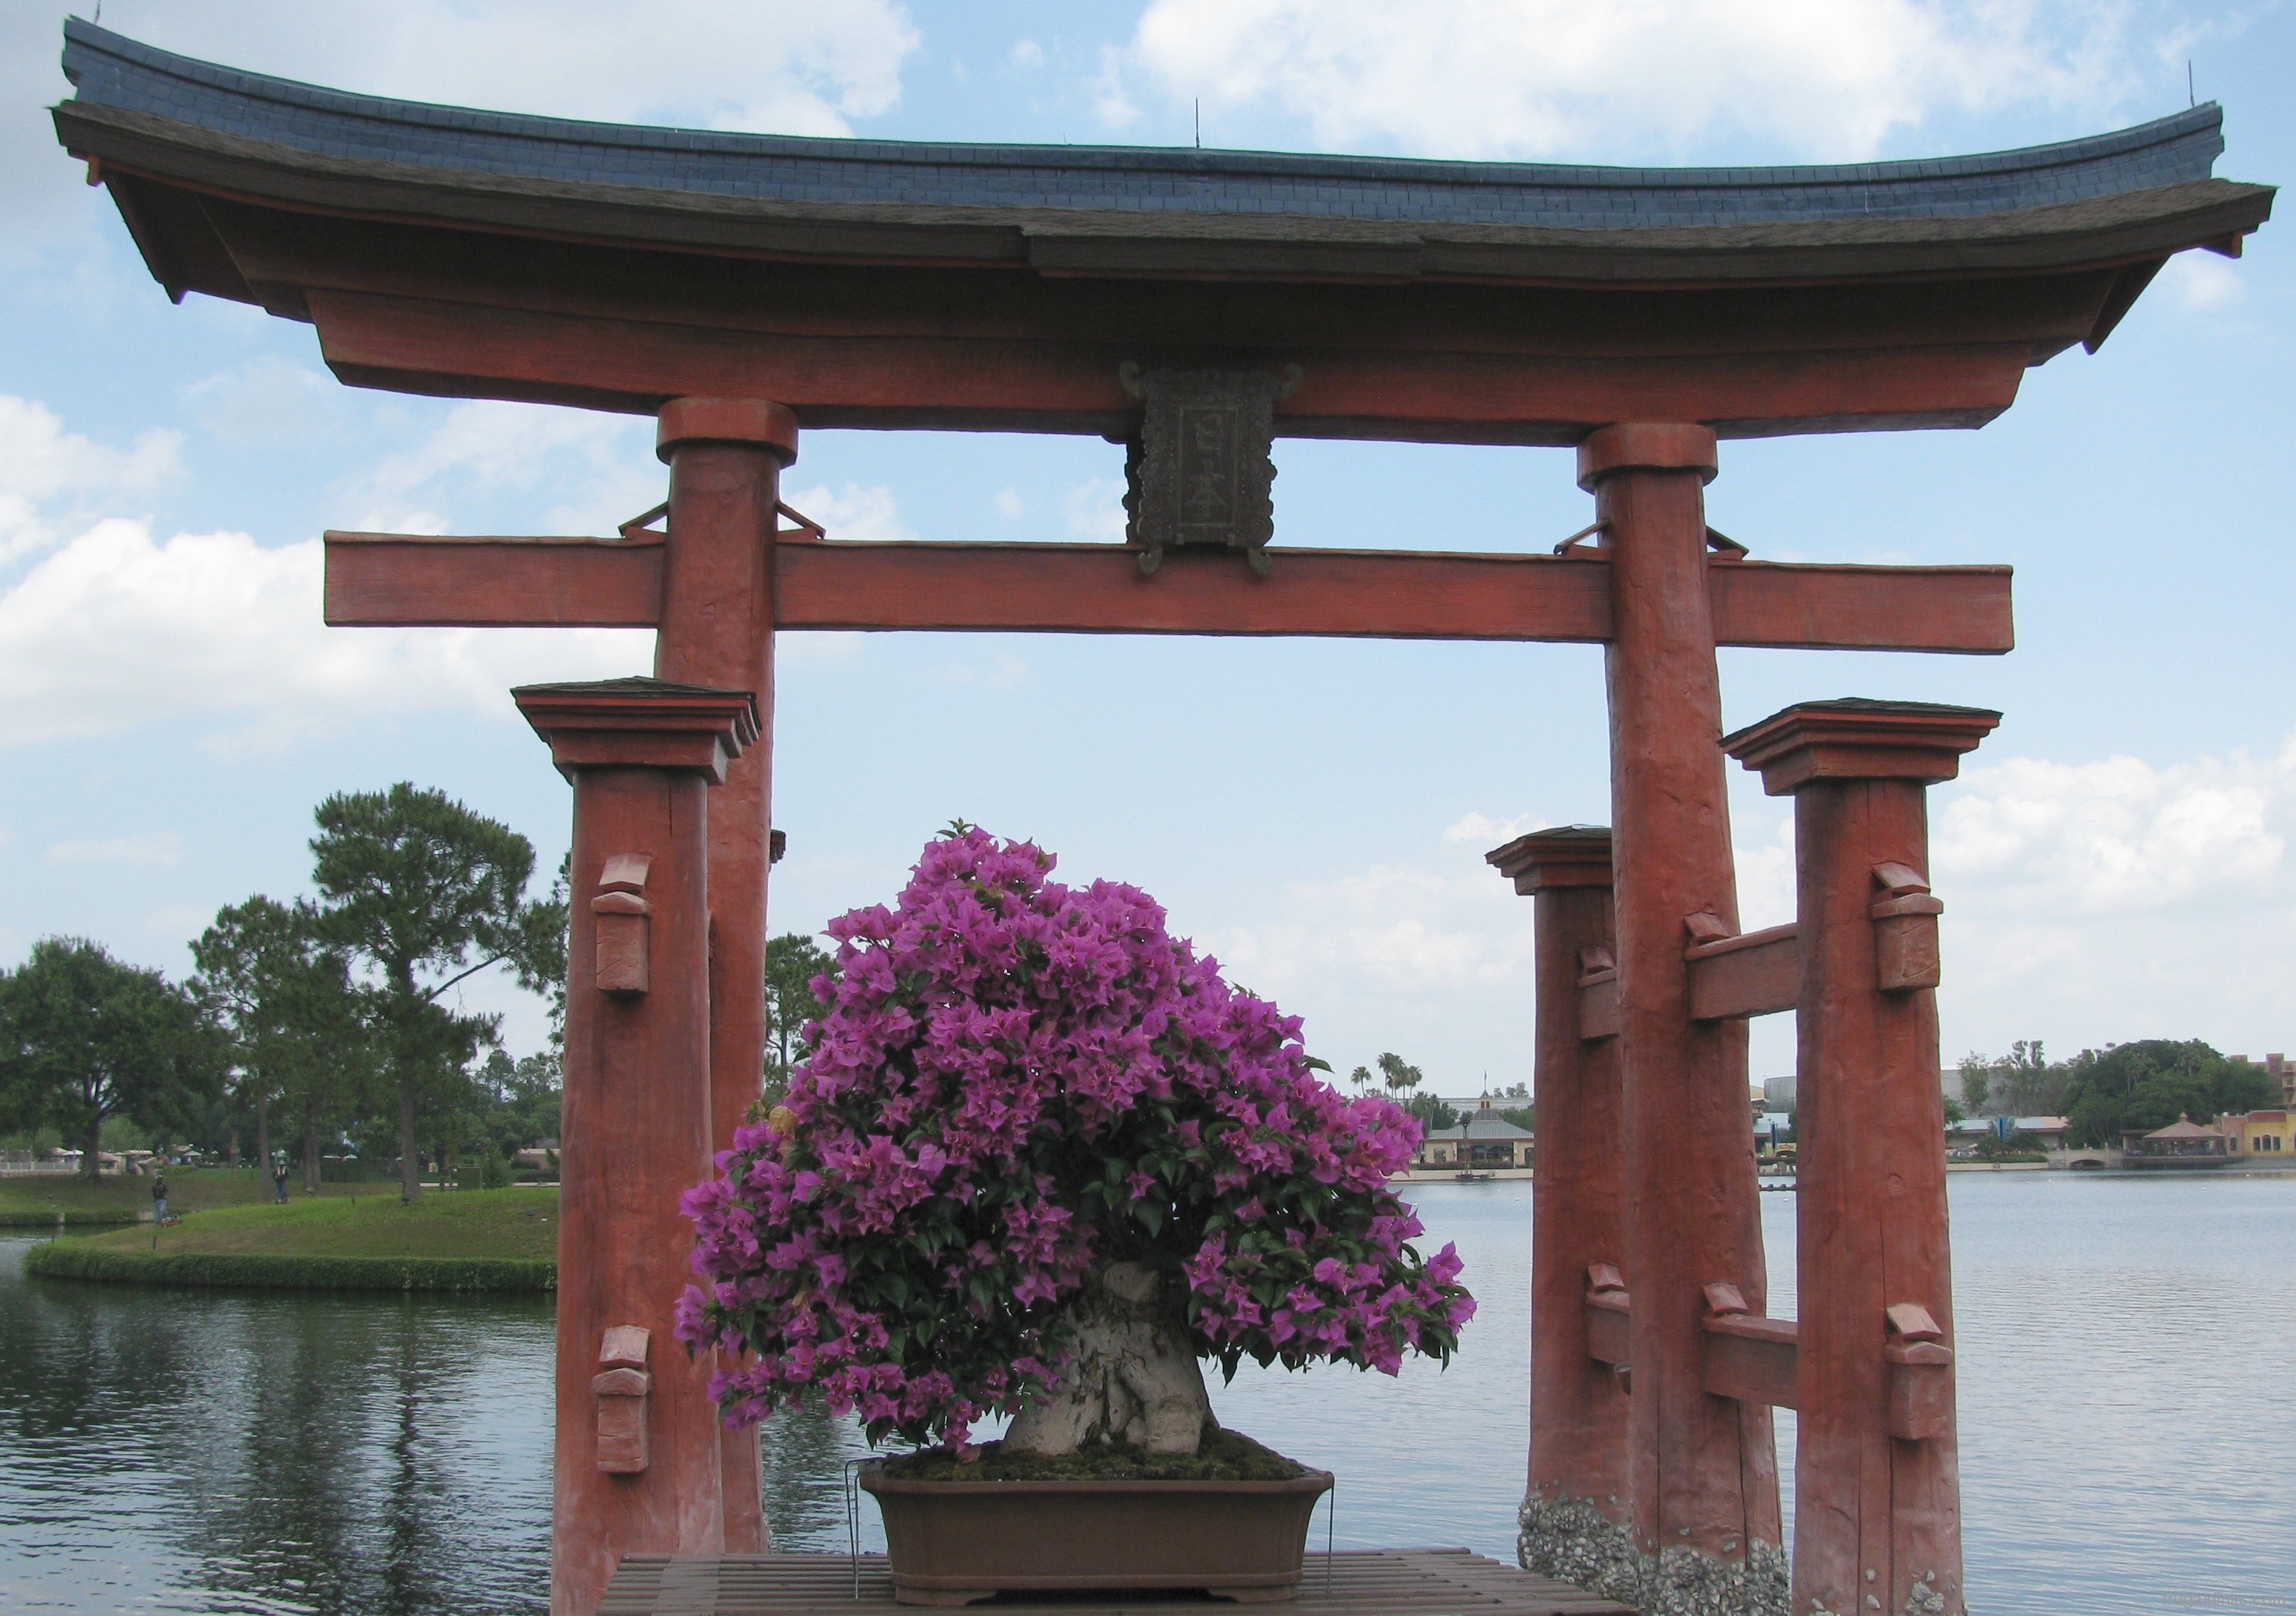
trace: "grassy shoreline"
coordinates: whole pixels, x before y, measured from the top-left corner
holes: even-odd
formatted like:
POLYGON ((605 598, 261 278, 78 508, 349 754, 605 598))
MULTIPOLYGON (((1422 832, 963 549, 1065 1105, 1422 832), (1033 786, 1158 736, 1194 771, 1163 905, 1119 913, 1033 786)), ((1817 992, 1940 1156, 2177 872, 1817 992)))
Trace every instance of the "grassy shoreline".
POLYGON ((320 1197, 297 1196, 285 1205, 252 1202, 188 1210, 180 1224, 161 1227, 150 1224, 57 1239, 37 1247, 26 1258, 26 1272, 45 1277, 142 1284, 339 1289, 538 1292, 554 1289, 558 1197, 554 1187, 430 1193, 407 1205, 383 1185, 330 1185, 320 1197))
POLYGON ((94 1249, 86 1242, 67 1240, 45 1243, 26 1255, 25 1273, 44 1278, 198 1287, 478 1292, 551 1292, 556 1288, 554 1261, 481 1259, 300 1257, 283 1254, 154 1253, 94 1249))
MULTIPOLYGON (((150 1221, 152 1178, 113 1174, 92 1182, 71 1176, 40 1174, 0 1176, 0 1228, 54 1227, 61 1219, 67 1227, 116 1226, 150 1221)), ((169 1172, 170 1210, 179 1216, 226 1207, 266 1204, 272 1191, 269 1180, 250 1170, 205 1169, 169 1172)), ((394 1184, 326 1185, 324 1194, 330 1196, 395 1193, 394 1184)), ((292 1194, 300 1196, 299 1182, 292 1194)))

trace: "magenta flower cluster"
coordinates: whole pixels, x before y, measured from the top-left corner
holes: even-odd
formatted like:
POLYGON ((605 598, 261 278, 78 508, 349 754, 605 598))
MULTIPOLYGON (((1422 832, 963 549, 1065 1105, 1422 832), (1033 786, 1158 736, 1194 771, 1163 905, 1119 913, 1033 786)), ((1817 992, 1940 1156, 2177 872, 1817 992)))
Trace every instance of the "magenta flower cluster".
POLYGON ((1406 1350, 1447 1359, 1473 1307, 1451 1246, 1424 1261, 1409 1243, 1422 1226, 1386 1184, 1417 1146, 1418 1123, 1383 1098, 1342 1096, 1301 1048, 1299 1020, 1223 980, 1217 962, 1168 934, 1163 910, 1136 888, 1101 881, 1078 890, 1049 880, 1055 861, 1036 847, 964 826, 929 844, 895 906, 858 909, 832 923, 838 970, 812 984, 825 1007, 782 1106, 717 1159, 723 1176, 688 1193, 701 1285, 680 1304, 679 1338, 726 1354, 712 1389, 733 1423, 748 1423, 808 1392, 862 1415, 872 1436, 961 1444, 983 1414, 1011 1411, 1057 1375, 1068 1340, 1062 1310, 1097 1264, 1130 1259, 1160 1268, 1205 1354, 1233 1374, 1243 1358, 1298 1367, 1320 1359, 1396 1373, 1406 1350))

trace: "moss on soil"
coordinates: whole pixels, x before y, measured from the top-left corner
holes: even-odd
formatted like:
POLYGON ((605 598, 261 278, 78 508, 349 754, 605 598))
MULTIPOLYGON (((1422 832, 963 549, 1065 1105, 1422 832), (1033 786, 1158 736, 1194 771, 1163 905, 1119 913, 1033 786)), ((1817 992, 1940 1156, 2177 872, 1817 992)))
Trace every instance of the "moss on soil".
POLYGON ((884 1462, 881 1472, 888 1479, 931 1481, 1290 1481, 1309 1473, 1308 1469, 1238 1432, 1215 1428, 1193 1456, 1155 1455, 1125 1443, 1095 1447, 1073 1456, 1053 1458, 1004 1455, 1001 1441, 981 1444, 976 1461, 960 1464, 946 1448, 930 1448, 884 1462))

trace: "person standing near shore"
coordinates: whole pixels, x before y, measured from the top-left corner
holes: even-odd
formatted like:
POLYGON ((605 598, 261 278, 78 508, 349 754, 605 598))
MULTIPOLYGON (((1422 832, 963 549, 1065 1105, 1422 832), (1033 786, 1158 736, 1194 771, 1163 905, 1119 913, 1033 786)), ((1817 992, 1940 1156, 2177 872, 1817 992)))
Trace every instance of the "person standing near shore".
POLYGON ((283 1159, 275 1163, 274 1169, 275 1199, 277 1203, 285 1204, 288 1200, 288 1185, 289 1169, 283 1159))
POLYGON ((165 1224, 168 1218, 168 1187, 164 1169, 155 1169, 155 1176, 152 1190, 153 1211, 153 1220, 155 1224, 165 1224))

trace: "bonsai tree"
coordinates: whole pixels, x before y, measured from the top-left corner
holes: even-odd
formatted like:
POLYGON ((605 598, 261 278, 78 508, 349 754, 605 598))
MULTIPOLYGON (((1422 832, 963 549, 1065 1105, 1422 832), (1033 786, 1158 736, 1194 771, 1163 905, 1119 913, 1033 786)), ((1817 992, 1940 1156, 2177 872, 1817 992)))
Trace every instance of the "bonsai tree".
POLYGON ((737 1424, 817 1391, 832 1411, 859 1410, 870 1436, 963 1448, 984 1414, 1013 1415, 1005 1451, 1054 1456, 1112 1440, 1162 1454, 1193 1454, 1211 1418, 1200 1364, 1341 1362, 1396 1374, 1406 1351, 1447 1359, 1474 1308, 1450 1245, 1425 1261, 1409 1243, 1422 1226, 1386 1183, 1411 1160, 1420 1127, 1388 1099, 1342 1096, 1299 1043, 1300 1021, 1224 980, 1215 962, 1168 933, 1164 911, 1136 888, 1099 881, 1079 890, 1051 881, 1052 857, 962 824, 927 846, 896 906, 857 909, 830 925, 838 970, 811 984, 824 1006, 782 1103, 718 1158, 723 1177, 687 1194, 701 1278, 680 1306, 680 1338, 737 1355, 712 1388, 737 1424))

